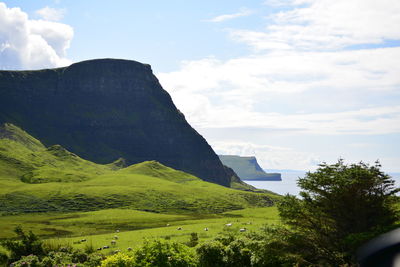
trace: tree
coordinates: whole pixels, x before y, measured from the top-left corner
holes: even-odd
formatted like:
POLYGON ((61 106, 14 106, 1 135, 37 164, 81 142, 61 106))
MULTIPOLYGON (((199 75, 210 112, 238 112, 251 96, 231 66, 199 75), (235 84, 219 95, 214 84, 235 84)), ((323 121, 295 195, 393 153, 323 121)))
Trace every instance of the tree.
POLYGON ((380 170, 381 166, 378 161, 372 167, 362 162, 355 164, 347 165, 340 159, 336 164, 330 165, 323 163, 314 173, 310 172, 298 180, 298 184, 301 189, 300 199, 294 196, 287 195, 278 206, 281 218, 290 228, 296 244, 291 244, 296 246, 306 261, 311 263, 337 266, 354 262, 353 256, 357 247, 367 240, 394 227, 399 217, 395 205, 398 199, 395 195, 400 190, 394 186, 394 181, 391 177, 380 170))
POLYGON ((18 260, 23 256, 27 256, 31 254, 38 256, 44 255, 43 243, 31 230, 27 235, 20 226, 17 226, 14 231, 18 235, 18 240, 5 240, 0 243, 2 246, 10 252, 10 261, 12 262, 18 260))

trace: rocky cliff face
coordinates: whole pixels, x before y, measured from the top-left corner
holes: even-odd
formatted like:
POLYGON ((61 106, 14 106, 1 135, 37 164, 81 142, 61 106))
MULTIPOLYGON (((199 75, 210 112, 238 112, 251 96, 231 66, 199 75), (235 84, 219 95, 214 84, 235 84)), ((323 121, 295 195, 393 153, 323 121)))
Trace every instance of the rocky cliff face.
POLYGON ((174 105, 169 95, 161 86, 153 74, 150 66, 133 61, 109 59, 83 61, 64 68, 34 71, 0 71, 0 123, 9 122, 19 126, 40 140, 47 146, 58 144, 86 159, 99 163, 109 163, 123 157, 130 164, 151 160, 156 160, 168 166, 191 173, 205 180, 228 186, 230 185, 231 174, 225 170, 218 157, 203 137, 196 132, 187 122, 184 116, 174 105))
POLYGON ((240 178, 244 180, 265 181, 281 181, 281 173, 266 173, 260 166, 257 161, 256 157, 244 157, 233 155, 219 155, 220 160, 224 165, 229 167, 233 169, 233 170, 240 178))

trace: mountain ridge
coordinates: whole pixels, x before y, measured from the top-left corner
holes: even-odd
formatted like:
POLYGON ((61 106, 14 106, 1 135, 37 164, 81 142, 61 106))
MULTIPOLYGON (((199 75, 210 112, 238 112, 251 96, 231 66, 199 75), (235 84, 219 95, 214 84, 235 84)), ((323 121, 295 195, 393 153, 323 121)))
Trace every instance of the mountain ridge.
POLYGON ((0 123, 11 123, 24 129, 47 146, 59 144, 71 152, 91 161, 103 164, 112 162, 123 157, 128 165, 150 160, 157 160, 163 164, 192 174, 202 179, 229 187, 234 176, 224 167, 211 147, 203 137, 189 125, 184 116, 175 106, 170 96, 162 87, 152 72, 150 65, 129 60, 111 59, 97 59, 75 63, 67 67, 32 71, 0 71, 0 123))

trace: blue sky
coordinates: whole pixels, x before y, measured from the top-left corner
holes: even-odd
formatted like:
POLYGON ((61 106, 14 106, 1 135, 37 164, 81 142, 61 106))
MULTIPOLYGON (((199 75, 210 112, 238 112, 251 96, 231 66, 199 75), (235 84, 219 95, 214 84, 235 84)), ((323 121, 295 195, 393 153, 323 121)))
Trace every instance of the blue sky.
POLYGON ((16 1, 0 1, 0 69, 35 69, 68 65, 86 59, 111 57, 130 59, 150 64, 163 86, 171 95, 176 105, 185 115, 190 124, 205 137, 217 153, 247 155, 255 155, 264 169, 313 169, 322 161, 333 163, 340 157, 349 162, 365 161, 372 163, 379 158, 385 171, 400 172, 400 35, 400 2, 396 0, 330 0, 188 1, 140 1, 62 0, 16 1))

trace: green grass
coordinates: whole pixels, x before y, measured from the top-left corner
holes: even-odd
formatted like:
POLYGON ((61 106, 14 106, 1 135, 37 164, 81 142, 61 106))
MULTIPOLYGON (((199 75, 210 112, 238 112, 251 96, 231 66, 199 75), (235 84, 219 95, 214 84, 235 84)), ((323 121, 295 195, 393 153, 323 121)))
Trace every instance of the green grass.
POLYGON ((10 214, 40 212, 64 212, 87 211, 121 208, 168 213, 218 213, 226 211, 256 206, 270 206, 278 196, 271 193, 237 190, 206 182, 194 176, 168 167, 154 161, 145 162, 123 168, 123 162, 119 160, 113 164, 101 165, 85 160, 57 145, 46 148, 38 141, 25 132, 10 124, 5 124, 0 131, 3 137, 0 142, 0 212, 4 215, 10 214))
MULTIPOLYGON (((142 244, 145 240, 158 239, 165 239, 180 242, 188 242, 190 234, 194 232, 198 233, 200 243, 213 238, 223 231, 232 231, 241 234, 239 229, 245 228, 249 231, 255 231, 264 225, 273 223, 276 224, 280 222, 276 207, 270 207, 268 208, 253 208, 230 212, 223 213, 209 218, 193 218, 185 217, 177 218, 171 217, 170 220, 165 220, 162 226, 130 231, 126 231, 122 230, 116 226, 113 230, 105 234, 89 235, 82 235, 74 237, 49 239, 48 242, 55 244, 71 245, 75 247, 84 249, 89 244, 96 248, 107 245, 111 246, 111 250, 104 250, 105 253, 118 249, 125 250, 129 247, 133 248, 142 244), (115 240, 116 235, 118 238, 116 245, 112 246, 110 241, 115 240), (229 223, 233 224, 230 228, 225 225, 229 223), (87 242, 78 242, 84 238, 87 242), (177 230, 179 226, 182 230, 177 230), (204 230, 208 227, 208 231, 204 230), (120 230, 117 234, 116 230, 120 230)), ((157 217, 149 214, 143 214, 139 216, 144 219, 143 223, 146 225, 157 217)), ((89 217, 76 219, 79 221, 84 221, 89 220, 89 217)))
POLYGON ((222 230, 224 224, 235 219, 238 227, 250 218, 260 223, 266 220, 265 214, 269 214, 277 220, 272 208, 263 209, 272 205, 280 196, 269 192, 238 190, 203 181, 193 175, 167 167, 155 161, 149 161, 126 167, 122 158, 111 164, 101 165, 85 160, 57 145, 47 148, 39 141, 20 129, 10 124, 6 124, 0 127, 0 215, 0 238, 12 237, 15 226, 20 225, 27 230, 31 230, 44 237, 72 237, 93 236, 92 242, 98 245, 118 228, 128 240, 137 241, 156 236, 183 239, 193 231, 199 231, 201 238, 207 238, 222 230), (176 232, 177 225, 186 226, 182 231, 176 232), (205 226, 211 230, 206 233, 201 232, 205 226), (103 237, 95 238, 93 234, 103 234, 103 237))

